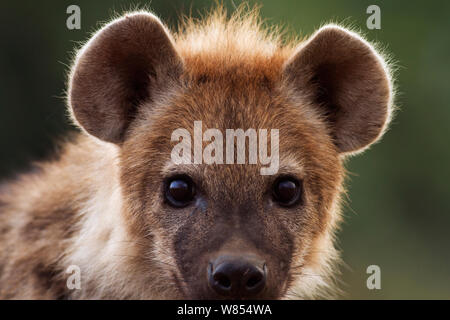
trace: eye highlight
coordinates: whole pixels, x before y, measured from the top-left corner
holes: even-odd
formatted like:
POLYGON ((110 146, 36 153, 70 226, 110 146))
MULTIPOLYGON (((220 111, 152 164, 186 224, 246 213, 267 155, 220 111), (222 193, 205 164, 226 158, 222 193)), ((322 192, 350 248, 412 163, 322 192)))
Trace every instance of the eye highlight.
POLYGON ((292 177, 286 176, 284 177, 280 177, 276 179, 272 187, 272 195, 274 200, 281 206, 290 207, 296 204, 300 201, 303 191, 302 182, 292 177))
POLYGON ((195 195, 195 187, 193 182, 191 178, 187 176, 184 175, 171 178, 166 182, 165 189, 165 197, 168 203, 174 207, 181 208, 186 206, 194 199, 195 195))

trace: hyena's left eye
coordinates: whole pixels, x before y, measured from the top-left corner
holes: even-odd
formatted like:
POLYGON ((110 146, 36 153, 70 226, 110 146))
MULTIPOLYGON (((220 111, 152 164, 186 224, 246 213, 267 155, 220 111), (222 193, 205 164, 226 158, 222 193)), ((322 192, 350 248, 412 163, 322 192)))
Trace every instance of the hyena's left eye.
POLYGON ((283 206, 288 207, 292 206, 298 203, 301 199, 303 190, 302 189, 302 182, 294 178, 290 177, 279 177, 274 183, 272 187, 272 192, 274 200, 279 204, 283 206))
POLYGON ((186 206, 193 200, 195 195, 195 191, 194 184, 191 178, 187 176, 179 176, 171 178, 167 181, 165 189, 165 197, 169 204, 175 207, 181 208, 186 206))

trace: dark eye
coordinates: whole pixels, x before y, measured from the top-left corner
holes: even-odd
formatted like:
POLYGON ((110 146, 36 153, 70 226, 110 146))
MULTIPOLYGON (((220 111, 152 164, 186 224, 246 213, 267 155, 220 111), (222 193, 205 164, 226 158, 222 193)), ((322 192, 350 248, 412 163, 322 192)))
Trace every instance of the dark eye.
POLYGON ((286 207, 292 206, 297 203, 300 199, 302 194, 302 183, 294 178, 288 177, 282 177, 277 179, 273 185, 273 197, 276 202, 283 206, 288 206, 286 207))
POLYGON ((194 185, 191 179, 187 176, 179 176, 171 179, 167 181, 166 187, 165 196, 167 200, 172 206, 179 207, 183 207, 188 205, 193 199, 195 194, 194 185))

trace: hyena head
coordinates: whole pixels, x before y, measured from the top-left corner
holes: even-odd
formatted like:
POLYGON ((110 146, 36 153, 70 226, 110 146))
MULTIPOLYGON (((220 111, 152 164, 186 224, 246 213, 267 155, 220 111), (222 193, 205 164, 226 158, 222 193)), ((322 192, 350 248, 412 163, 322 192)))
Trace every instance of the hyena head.
POLYGON ((340 220, 339 205, 344 173, 342 162, 346 155, 357 153, 376 141, 382 134, 389 120, 391 100, 390 77, 385 63, 369 44, 356 34, 334 25, 323 26, 305 42, 281 45, 276 35, 261 30, 258 19, 253 16, 225 18, 225 14, 214 14, 203 23, 188 21, 178 33, 172 34, 152 14, 140 12, 126 15, 102 28, 79 52, 70 79, 69 101, 74 119, 89 135, 118 146, 122 211, 129 241, 135 244, 127 270, 133 278, 145 283, 143 296, 171 298, 225 298, 266 299, 316 296, 320 290, 330 285, 330 275, 337 257, 333 242, 334 233, 340 220), (256 140, 248 134, 243 146, 233 145, 227 150, 226 129, 255 130, 256 140), (270 164, 262 162, 259 156, 263 146, 276 162, 275 170, 263 172, 270 164), (173 161, 173 149, 183 145, 181 153, 188 161, 173 161), (254 144, 262 140, 260 129, 267 129, 267 144, 254 144), (251 148, 257 149, 257 161, 250 161, 251 148), (193 130, 195 121, 201 121, 200 135, 193 130), (200 139, 200 157, 194 146, 196 137, 200 139), (238 162, 238 153, 244 151, 245 163, 238 162), (227 163, 227 153, 232 150, 231 159, 234 163, 227 163), (209 153, 215 161, 207 161, 204 155, 209 153), (181 128, 185 136, 173 136, 181 128), (205 134, 207 129, 215 129, 212 134, 205 134))

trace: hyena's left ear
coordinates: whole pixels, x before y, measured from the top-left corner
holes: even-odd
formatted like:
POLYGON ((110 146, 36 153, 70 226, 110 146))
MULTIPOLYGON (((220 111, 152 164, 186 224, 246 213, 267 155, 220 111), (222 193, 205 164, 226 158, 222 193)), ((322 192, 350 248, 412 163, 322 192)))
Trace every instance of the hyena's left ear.
POLYGON ((389 121, 392 96, 390 75, 385 63, 382 59, 368 43, 356 34, 334 25, 330 25, 319 29, 306 43, 302 44, 286 64, 283 73, 285 80, 304 96, 316 105, 320 113, 326 117, 329 128, 339 152, 343 154, 359 152, 380 138, 389 121))
POLYGON ((142 102, 151 100, 155 94, 162 91, 179 78, 182 70, 182 61, 175 49, 169 34, 157 17, 147 13, 133 13, 114 21, 103 28, 79 51, 71 74, 69 88, 69 103, 73 116, 80 126, 90 134, 105 141, 116 143, 122 142, 126 131, 137 112, 137 108, 142 102))

